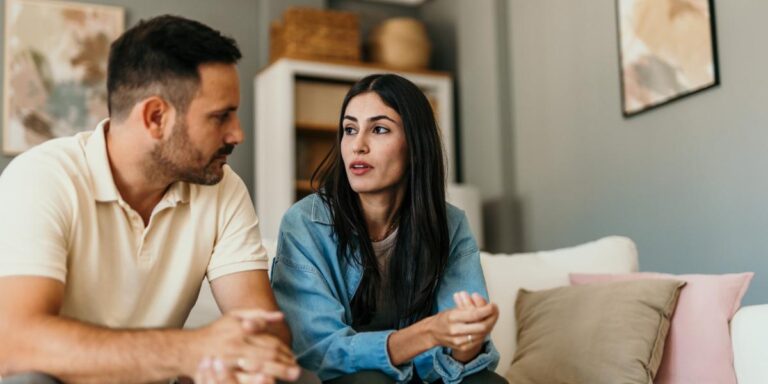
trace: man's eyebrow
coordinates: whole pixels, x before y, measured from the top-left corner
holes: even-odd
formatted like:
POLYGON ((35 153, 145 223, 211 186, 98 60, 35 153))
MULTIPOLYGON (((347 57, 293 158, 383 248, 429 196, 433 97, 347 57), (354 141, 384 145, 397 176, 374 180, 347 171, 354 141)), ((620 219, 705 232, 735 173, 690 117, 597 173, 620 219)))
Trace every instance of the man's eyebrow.
POLYGON ((237 106, 228 106, 217 110, 215 110, 209 113, 209 115, 214 115, 227 112, 236 112, 238 108, 237 106))

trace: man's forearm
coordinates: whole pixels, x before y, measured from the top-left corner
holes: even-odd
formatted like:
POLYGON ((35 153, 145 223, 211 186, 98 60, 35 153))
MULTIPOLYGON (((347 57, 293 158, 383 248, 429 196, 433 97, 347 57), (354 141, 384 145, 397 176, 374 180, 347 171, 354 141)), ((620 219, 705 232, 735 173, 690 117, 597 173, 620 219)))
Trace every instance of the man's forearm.
POLYGON ((161 380, 192 372, 200 358, 194 347, 198 331, 168 330, 114 330, 88 325, 77 321, 54 316, 37 316, 23 320, 23 324, 16 323, 0 324, 0 337, 3 341, 0 345, 0 375, 31 371, 45 372, 67 382, 88 383, 133 382, 147 382, 161 380))

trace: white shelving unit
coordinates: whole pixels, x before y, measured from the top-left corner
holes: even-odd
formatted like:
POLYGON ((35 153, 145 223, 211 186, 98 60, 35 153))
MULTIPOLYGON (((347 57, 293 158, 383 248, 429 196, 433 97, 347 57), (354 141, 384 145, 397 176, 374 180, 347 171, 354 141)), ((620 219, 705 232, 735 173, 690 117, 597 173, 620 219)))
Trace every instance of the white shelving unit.
MULTIPOLYGON (((368 75, 376 73, 396 73, 407 78, 422 89, 437 107, 436 119, 441 130, 446 157, 448 182, 453 182, 455 178, 454 171, 453 82, 449 74, 438 72, 409 72, 395 71, 365 64, 349 64, 286 59, 280 59, 259 73, 254 80, 255 94, 255 152, 256 160, 255 175, 256 207, 262 234, 265 238, 277 239, 280 222, 284 213, 297 199, 296 153, 297 149, 296 92, 297 80, 308 79, 315 81, 334 83, 346 82, 351 84, 368 75)), ((336 116, 341 111, 335 111, 336 116)))

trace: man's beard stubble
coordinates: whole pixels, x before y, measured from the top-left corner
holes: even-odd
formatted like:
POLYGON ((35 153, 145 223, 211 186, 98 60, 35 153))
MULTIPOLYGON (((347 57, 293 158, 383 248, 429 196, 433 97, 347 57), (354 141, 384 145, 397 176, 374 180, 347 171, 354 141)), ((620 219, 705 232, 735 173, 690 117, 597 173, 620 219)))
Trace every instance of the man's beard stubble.
POLYGON ((169 179, 173 182, 180 181, 204 185, 216 185, 223 177, 223 164, 219 164, 221 157, 229 155, 233 152, 235 145, 227 144, 218 149, 203 167, 198 166, 204 159, 203 153, 193 146, 188 135, 188 128, 185 122, 181 121, 176 123, 168 140, 157 144, 150 153, 150 158, 146 171, 150 179, 163 178, 169 179))

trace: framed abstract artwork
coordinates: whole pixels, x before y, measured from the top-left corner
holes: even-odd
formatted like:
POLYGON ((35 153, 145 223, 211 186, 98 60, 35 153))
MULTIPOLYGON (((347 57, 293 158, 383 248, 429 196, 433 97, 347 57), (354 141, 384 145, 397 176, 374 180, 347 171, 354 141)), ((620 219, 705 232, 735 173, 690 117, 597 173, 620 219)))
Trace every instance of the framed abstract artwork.
POLYGON ((80 131, 94 129, 98 122, 107 116, 106 83, 106 71, 110 43, 124 31, 124 8, 46 0, 5 0, 5 11, 3 105, 3 152, 8 155, 14 155, 51 138, 71 135, 80 131))
POLYGON ((619 37, 619 46, 622 92, 622 113, 627 117, 649 110, 715 86, 720 84, 717 55, 714 0, 616 0, 619 37))

